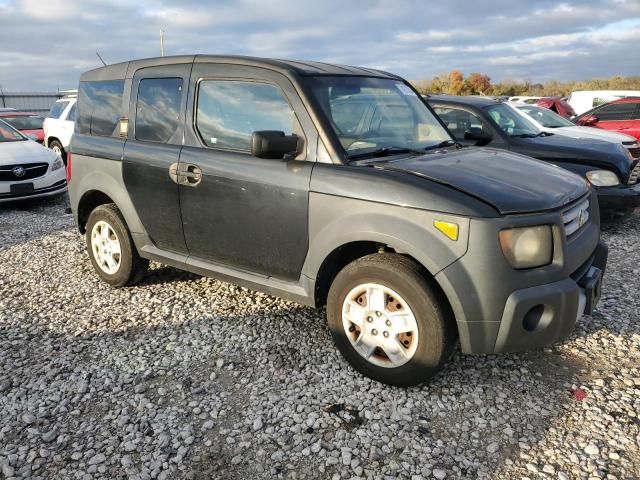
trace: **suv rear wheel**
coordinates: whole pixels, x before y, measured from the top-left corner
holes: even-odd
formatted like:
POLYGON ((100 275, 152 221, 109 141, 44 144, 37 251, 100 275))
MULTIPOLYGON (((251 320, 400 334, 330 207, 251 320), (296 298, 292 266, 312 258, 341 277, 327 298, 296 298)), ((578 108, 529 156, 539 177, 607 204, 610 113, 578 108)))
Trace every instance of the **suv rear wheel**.
POLYGON ((336 277, 330 288, 327 303, 327 316, 333 338, 339 350, 354 368, 366 376, 384 383, 401 386, 409 386, 422 383, 438 371, 451 354, 455 343, 455 333, 448 309, 443 304, 416 263, 402 255, 384 253, 370 255, 357 260, 346 266, 336 277))
POLYGON ((98 207, 91 212, 86 227, 86 238, 87 250, 92 264, 100 277, 112 286, 119 287, 135 284, 142 279, 148 267, 148 260, 144 259, 139 256, 123 217, 115 204, 105 204, 98 207))

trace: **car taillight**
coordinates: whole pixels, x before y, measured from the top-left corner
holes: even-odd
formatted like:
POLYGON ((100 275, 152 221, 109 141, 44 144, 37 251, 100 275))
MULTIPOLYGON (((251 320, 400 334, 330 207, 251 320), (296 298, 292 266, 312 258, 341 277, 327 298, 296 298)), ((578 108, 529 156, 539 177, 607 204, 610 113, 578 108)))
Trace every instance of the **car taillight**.
POLYGON ((70 183, 71 178, 72 174, 72 154, 67 152, 66 178, 67 183, 70 183))

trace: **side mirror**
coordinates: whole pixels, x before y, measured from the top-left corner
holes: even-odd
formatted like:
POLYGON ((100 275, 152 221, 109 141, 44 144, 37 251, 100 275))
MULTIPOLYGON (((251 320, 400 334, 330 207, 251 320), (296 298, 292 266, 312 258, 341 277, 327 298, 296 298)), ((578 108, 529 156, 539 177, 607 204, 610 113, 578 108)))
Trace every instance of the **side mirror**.
POLYGON ((286 157, 294 157, 301 153, 303 148, 303 142, 302 138, 295 135, 286 135, 281 131, 253 131, 251 139, 251 151, 252 155, 259 158, 272 159, 282 159, 286 157))
POLYGON ((477 146, 483 146, 487 144, 492 140, 492 135, 478 128, 472 128, 465 131, 464 136, 464 140, 475 141, 477 146))
POLYGON ((598 123, 599 119, 596 115, 590 115, 580 120, 580 124, 584 126, 592 126, 598 123))

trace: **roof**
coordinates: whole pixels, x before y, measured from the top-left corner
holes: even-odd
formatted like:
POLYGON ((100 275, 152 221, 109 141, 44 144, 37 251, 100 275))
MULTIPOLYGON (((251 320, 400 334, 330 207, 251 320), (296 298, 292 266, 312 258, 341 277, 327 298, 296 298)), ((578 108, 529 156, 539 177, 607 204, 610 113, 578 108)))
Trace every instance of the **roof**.
POLYGON ((442 95, 432 95, 427 98, 428 103, 448 103, 464 105, 470 105, 479 108, 504 102, 495 99, 491 97, 473 96, 464 96, 442 95))
POLYGON ((636 103, 640 102, 640 96, 631 96, 629 97, 625 97, 613 100, 609 102, 607 102, 607 104, 611 104, 632 103, 636 103))
POLYGON ((217 63, 260 67, 278 71, 285 74, 298 76, 321 75, 338 75, 371 76, 397 79, 401 78, 389 73, 374 69, 312 61, 303 61, 241 56, 207 55, 184 55, 180 56, 169 56, 149 58, 129 61, 98 68, 84 73, 79 80, 83 81, 117 79, 128 78, 132 77, 135 71, 145 67, 189 63, 217 63))

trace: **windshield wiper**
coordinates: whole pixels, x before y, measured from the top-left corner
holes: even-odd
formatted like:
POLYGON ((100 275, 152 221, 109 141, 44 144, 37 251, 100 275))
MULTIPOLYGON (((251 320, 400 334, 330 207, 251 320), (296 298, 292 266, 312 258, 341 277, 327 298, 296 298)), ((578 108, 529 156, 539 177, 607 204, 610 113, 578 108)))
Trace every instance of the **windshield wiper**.
POLYGON ((373 157, 380 157, 387 156, 393 154, 400 153, 404 153, 423 154, 423 151, 406 147, 390 146, 392 147, 382 147, 372 151, 360 153, 352 154, 347 154, 347 159, 351 160, 360 158, 373 157))
POLYGON ((457 149, 462 148, 462 144, 459 143, 451 139, 440 142, 440 143, 437 144, 426 147, 425 146, 425 151, 428 150, 447 147, 448 146, 455 146, 457 149))

